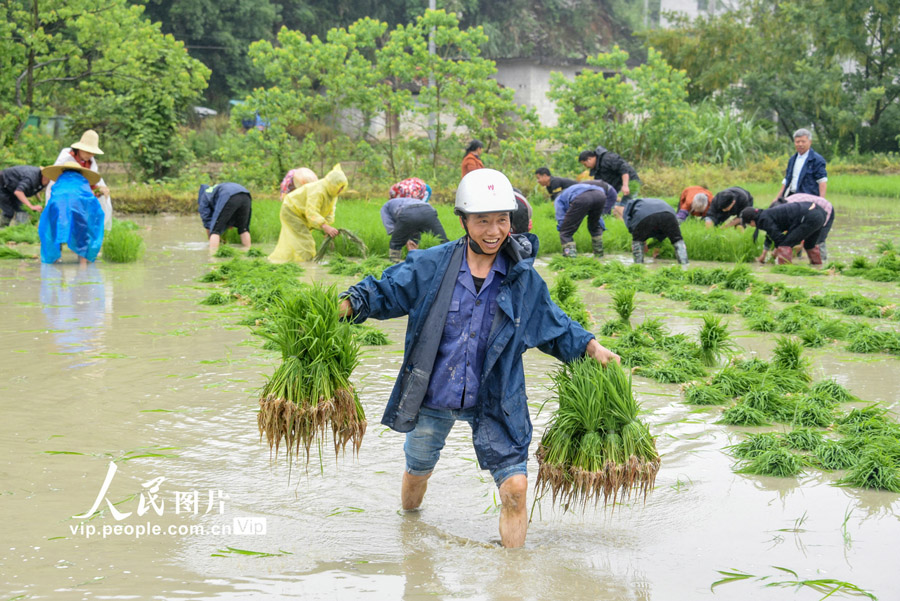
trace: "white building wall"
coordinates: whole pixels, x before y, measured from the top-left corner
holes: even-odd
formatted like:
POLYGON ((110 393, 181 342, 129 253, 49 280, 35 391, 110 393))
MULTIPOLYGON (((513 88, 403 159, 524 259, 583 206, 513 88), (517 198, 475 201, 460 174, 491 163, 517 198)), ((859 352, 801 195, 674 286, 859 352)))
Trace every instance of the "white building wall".
POLYGON ((532 59, 507 59, 496 61, 497 71, 495 78, 501 85, 514 91, 514 102, 535 110, 541 123, 547 126, 555 126, 557 122, 554 103, 547 98, 547 93, 550 89, 550 73, 554 71, 560 72, 568 78, 572 79, 583 67, 551 65, 542 64, 532 59))

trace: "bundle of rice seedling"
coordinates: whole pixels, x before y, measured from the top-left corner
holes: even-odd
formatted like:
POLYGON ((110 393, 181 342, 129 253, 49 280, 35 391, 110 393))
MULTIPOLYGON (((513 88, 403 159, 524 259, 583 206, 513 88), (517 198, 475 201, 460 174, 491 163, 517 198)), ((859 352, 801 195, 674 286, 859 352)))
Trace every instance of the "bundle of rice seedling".
POLYGON ((265 252, 260 249, 256 247, 252 247, 247 250, 246 255, 249 258, 262 258, 267 256, 265 252))
POLYGON ((829 427, 835 420, 833 408, 806 398, 801 398, 794 407, 793 413, 790 419, 790 423, 795 426, 808 427, 829 427))
POLYGON ((622 364, 628 367, 645 366, 651 366, 660 360, 660 356, 652 350, 643 346, 631 346, 620 342, 614 345, 610 346, 611 350, 620 356, 622 364))
POLYGON ((734 267, 726 276, 724 283, 724 287, 732 290, 743 291, 748 289, 752 285, 757 282, 757 278, 752 273, 748 266, 741 264, 734 267))
POLYGON ((746 320, 748 328, 752 331, 761 332, 773 332, 777 330, 778 325, 773 314, 769 312, 758 312, 747 316, 746 320))
POLYGON ((778 274, 794 276, 820 276, 825 275, 825 272, 818 269, 813 268, 803 265, 785 264, 772 267, 771 272, 778 274))
POLYGON ((829 342, 828 338, 822 334, 822 333, 818 328, 812 327, 807 327, 800 331, 797 335, 802 342, 803 346, 810 348, 817 348, 823 346, 829 342))
POLYGON ((764 295, 754 292, 739 302, 739 310, 740 314, 746 317, 749 317, 756 314, 766 313, 769 311, 771 304, 767 298, 764 295))
POLYGON ((823 440, 819 445, 815 447, 813 455, 817 462, 824 468, 830 470, 840 470, 847 469, 854 465, 858 459, 857 455, 845 445, 838 441, 832 440, 823 440))
POLYGON ((697 311, 711 311, 715 313, 726 314, 730 314, 734 312, 738 302, 738 297, 733 293, 725 290, 713 289, 707 295, 702 295, 689 301, 688 308, 697 311))
POLYGON ((783 437, 776 433, 767 432, 769 433, 757 433, 751 434, 744 440, 737 444, 730 447, 733 455, 739 459, 751 459, 771 449, 785 446, 785 441, 783 437))
POLYGON ((583 302, 579 297, 577 293, 577 286, 573 280, 564 273, 557 277, 554 285, 550 290, 550 294, 553 301, 574 321, 586 328, 590 327, 592 320, 583 302))
POLYGON ((700 351, 699 345, 698 345, 684 334, 674 334, 676 335, 666 336, 656 341, 653 347, 666 351, 671 355, 673 359, 682 359, 694 361, 698 360, 700 351))
POLYGON ((854 396, 844 387, 832 379, 829 379, 818 382, 810 388, 810 395, 819 399, 827 400, 834 404, 838 404, 853 401, 859 401, 858 397, 854 396))
POLYGON ((777 330, 782 333, 795 333, 800 331, 819 320, 818 312, 813 308, 805 304, 796 304, 788 307, 776 314, 775 319, 777 323, 777 330))
POLYGON ((559 406, 541 440, 537 453, 539 470, 535 488, 540 496, 551 489, 554 504, 558 503, 565 509, 580 505, 584 509, 590 501, 597 503, 602 499, 605 507, 611 497, 614 506, 620 494, 627 499, 633 491, 646 497, 653 487, 660 463, 654 440, 646 425, 637 418, 639 407, 632 393, 631 380, 617 363, 610 363, 605 369, 592 359, 588 358, 562 366, 553 376, 554 388, 559 398, 559 406))
POLYGON ((683 393, 685 398, 685 402, 692 405, 723 405, 727 403, 731 400, 727 395, 718 388, 708 384, 698 383, 694 383, 683 388, 683 393))
POLYGON ((759 386, 753 388, 741 397, 741 401, 744 405, 757 410, 767 416, 777 416, 782 413, 785 403, 784 397, 775 389, 769 386, 759 386))
POLYGON ((803 345, 798 339, 785 336, 776 338, 776 346, 773 352, 772 367, 777 370, 786 370, 798 375, 807 382, 811 380, 807 371, 809 364, 809 360, 803 357, 803 345))
POLYGON ((847 349, 852 352, 859 353, 872 353, 879 352, 884 348, 886 340, 884 334, 867 325, 864 327, 857 328, 855 332, 851 336, 847 349))
POLYGON ((802 451, 812 451, 825 441, 821 432, 807 428, 799 428, 785 434, 785 440, 790 448, 802 451))
MULTIPOLYGON (((342 241, 351 245, 365 258, 368 250, 364 241, 352 231, 340 228, 338 228, 339 236, 342 241)), ((336 249, 335 239, 326 235, 313 260, 318 263, 323 259, 328 249, 336 249)))
POLYGON ((765 450, 749 459, 746 465, 737 472, 741 473, 768 476, 788 477, 795 476, 802 472, 803 459, 783 446, 776 446, 765 450))
POLYGON ((600 331, 602 336, 613 336, 621 332, 626 331, 630 325, 617 319, 613 319, 605 322, 603 324, 600 331))
POLYGON ((351 440, 353 452, 358 453, 366 427, 366 421, 362 406, 349 378, 358 361, 359 345, 350 324, 340 320, 338 310, 339 301, 334 287, 325 288, 315 285, 302 288, 298 293, 279 302, 275 307, 270 330, 260 333, 263 337, 276 344, 282 353, 282 362, 262 389, 259 402, 258 427, 276 456, 283 439, 289 465, 303 446, 308 464, 312 443, 322 446, 328 425, 331 430, 336 456, 351 440))
POLYGON ((34 258, 34 255, 28 255, 24 254, 13 248, 8 246, 0 246, 0 260, 13 260, 30 259, 34 258))
POLYGON ((556 255, 550 262, 548 267, 552 270, 564 273, 575 280, 590 279, 599 276, 603 271, 603 265, 591 256, 580 256, 573 259, 556 255))
POLYGON ((199 304, 215 306, 216 305, 222 305, 227 304, 233 300, 231 296, 224 293, 220 291, 214 291, 203 300, 199 304))
POLYGON ((390 344, 390 341, 385 333, 381 330, 375 327, 360 325, 355 325, 353 328, 355 337, 361 346, 381 346, 390 344))
POLYGON ((703 324, 699 332, 700 352, 699 358, 705 366, 712 367, 717 365, 724 356, 730 355, 738 350, 737 345, 732 341, 727 328, 718 317, 706 313, 703 317, 703 324))
POLYGON ((651 317, 644 320, 637 329, 639 332, 643 332, 655 341, 664 339, 668 334, 661 318, 659 317, 651 317))
POLYGON ((742 402, 739 402, 723 411, 719 423, 730 425, 749 426, 759 426, 768 425, 767 417, 763 412, 742 402))
POLYGON ((900 493, 900 470, 895 463, 888 455, 878 448, 869 448, 863 452, 856 463, 845 476, 838 481, 837 485, 886 490, 891 492, 900 493))
POLYGON ((787 303, 793 303, 807 299, 808 295, 804 289, 799 287, 786 287, 778 293, 777 300, 787 303))
POLYGON ((623 323, 630 323, 630 318, 635 306, 634 302, 635 296, 635 292, 634 288, 626 287, 615 289, 611 296, 614 309, 623 323))
POLYGON ((734 397, 741 396, 749 391, 760 382, 760 378, 758 374, 744 371, 733 366, 726 366, 713 376, 710 384, 719 389, 725 394, 730 397, 734 397))
POLYGON ((680 358, 672 358, 671 360, 662 364, 654 366, 640 366, 635 369, 635 373, 644 377, 663 383, 684 383, 695 379, 704 377, 706 374, 702 367, 693 360, 680 358))
POLYGON ((101 251, 103 260, 108 262, 125 263, 137 261, 144 251, 144 243, 139 234, 123 222, 114 221, 112 228, 105 233, 101 251))
POLYGON ((239 252, 236 248, 226 245, 220 245, 217 249, 213 256, 213 257, 218 258, 232 258, 238 256, 239 252))

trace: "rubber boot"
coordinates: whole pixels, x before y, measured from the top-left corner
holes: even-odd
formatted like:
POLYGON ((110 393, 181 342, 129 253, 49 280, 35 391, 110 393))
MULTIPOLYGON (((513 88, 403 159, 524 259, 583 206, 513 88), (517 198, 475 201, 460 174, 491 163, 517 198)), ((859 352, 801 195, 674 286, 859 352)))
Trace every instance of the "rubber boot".
POLYGON ((688 265, 688 258, 687 249, 684 240, 679 240, 673 245, 675 250, 675 254, 679 264, 684 265, 688 265))
POLYGON ((600 236, 594 236, 591 238, 592 244, 593 253, 596 258, 603 258, 604 254, 602 235, 600 236))
POLYGON ((13 218, 4 214, 0 214, 0 229, 2 229, 10 225, 12 219, 13 218))
POLYGON ((809 259, 810 265, 822 265, 823 261, 821 255, 820 248, 817 246, 806 250, 809 259))
POLYGON ((562 248, 562 252, 563 256, 569 258, 573 258, 577 257, 577 253, 575 241, 563 244, 562 248))
POLYGON ((780 265, 783 264, 792 264, 792 248, 789 246, 780 246, 775 249, 775 253, 776 264, 780 265))
POLYGON ((632 241, 632 248, 634 263, 644 263, 644 243, 642 242, 632 241))
POLYGON ((817 245, 817 246, 819 250, 821 259, 824 262, 828 260, 828 257, 826 248, 826 244, 827 243, 823 242, 817 245))
POLYGON ((395 263, 399 263, 403 261, 402 254, 402 249, 389 249, 389 260, 395 263))

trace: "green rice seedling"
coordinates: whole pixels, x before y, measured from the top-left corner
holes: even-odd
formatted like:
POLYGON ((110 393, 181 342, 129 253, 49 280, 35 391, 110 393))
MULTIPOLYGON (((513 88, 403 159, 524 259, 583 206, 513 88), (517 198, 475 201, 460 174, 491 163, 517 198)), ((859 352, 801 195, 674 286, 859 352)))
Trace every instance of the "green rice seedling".
POLYGON ((787 370, 802 376, 808 383, 810 380, 808 373, 809 360, 803 357, 803 345, 798 339, 786 336, 781 336, 776 339, 776 346, 773 352, 772 367, 778 370, 787 370))
POLYGON ((206 273, 199 278, 198 279, 199 282, 208 283, 217 282, 221 282, 226 280, 226 275, 217 269, 213 269, 206 273))
POLYGON ((843 339, 847 336, 848 328, 846 323, 839 319, 826 319, 818 321, 815 325, 820 334, 829 339, 835 340, 839 340, 843 339))
POLYGON ((793 303, 803 301, 805 301, 809 296, 803 288, 795 287, 786 287, 778 292, 777 300, 787 303, 793 303))
POLYGON ((746 465, 737 471, 739 473, 765 476, 788 477, 796 476, 803 472, 803 462, 800 457, 786 448, 779 446, 764 450, 747 461, 746 465))
POLYGON ((894 355, 900 354, 900 332, 893 331, 883 332, 884 342, 883 351, 894 355))
POLYGON ((577 291, 577 287, 573 280, 564 273, 557 276, 555 284, 550 290, 551 297, 558 306, 573 320, 577 322, 586 328, 590 327, 592 320, 583 302, 578 296, 577 291))
POLYGON ((709 269, 698 267, 694 267, 685 271, 685 281, 691 284, 701 286, 710 286, 716 284, 723 284, 727 279, 729 272, 723 268, 715 268, 709 269))
POLYGON ((863 277, 871 281, 880 282, 891 282, 900 280, 900 273, 887 269, 879 267, 876 267, 866 271, 863 277))
POLYGON ((858 460, 858 456, 839 441, 825 439, 813 451, 813 455, 815 459, 824 469, 831 470, 842 470, 847 469, 854 465, 858 460))
POLYGON ((605 321, 600 329, 601 335, 606 336, 615 336, 615 335, 625 331, 629 328, 629 324, 617 319, 605 321))
POLYGON ((736 360, 732 363, 737 369, 749 372, 764 374, 768 371, 770 367, 769 363, 758 357, 751 357, 753 358, 736 360))
POLYGON ((747 326, 751 331, 764 332, 775 332, 778 328, 778 324, 773 314, 768 312, 761 312, 759 313, 755 313, 746 317, 747 326))
POLYGON ((895 250, 891 249, 889 250, 881 251, 882 255, 876 262, 875 267, 897 273, 900 272, 900 257, 895 250))
POLYGON ((761 375, 760 384, 770 386, 785 393, 802 393, 807 391, 810 378, 808 373, 799 371, 781 371, 776 368, 771 368, 766 373, 761 375))
POLYGON ((747 296, 742 300, 738 304, 740 314, 745 317, 749 317, 755 314, 770 312, 771 304, 765 296, 759 293, 755 292, 747 296))
POLYGON ((554 387, 559 403, 541 440, 536 454, 539 468, 535 489, 539 497, 550 489, 554 505, 558 503, 565 509, 580 506, 584 509, 591 500, 596 504, 602 499, 605 507, 611 498, 614 506, 619 495, 627 498, 632 492, 646 496, 652 489, 660 464, 654 438, 638 417, 639 407, 633 395, 630 378, 617 363, 611 363, 604 368, 590 358, 563 365, 553 376, 554 387))
POLYGON ((128 263, 137 261, 144 252, 144 243, 140 235, 120 223, 114 223, 112 228, 105 233, 101 251, 104 261, 118 263, 128 263))
POLYGON ((222 245, 217 248, 217 251, 212 255, 216 258, 232 258, 238 256, 239 252, 236 248, 226 245, 222 245))
POLYGON ((882 240, 877 243, 875 248, 876 252, 881 253, 896 252, 897 248, 892 240, 882 240))
POLYGON ((32 255, 27 255, 11 247, 7 246, 0 246, 0 260, 14 260, 31 259, 35 257, 32 255))
POLYGON ((867 327, 859 328, 850 337, 847 348, 850 352, 859 353, 872 353, 881 352, 885 345, 886 340, 884 334, 868 326, 867 327))
POLYGON ((827 400, 834 405, 859 400, 857 396, 852 395, 846 388, 839 384, 833 379, 828 379, 817 382, 810 388, 810 396, 827 400))
POLYGON ((775 315, 778 331, 782 333, 790 334, 798 332, 809 326, 811 323, 815 323, 819 318, 818 312, 813 308, 805 304, 798 304, 787 307, 780 311, 775 315))
POLYGON ((231 296, 224 293, 220 291, 214 291, 208 295, 205 299, 200 302, 200 304, 207 305, 222 305, 230 303, 233 300, 231 296))
POLYGON ((786 264, 782 265, 777 265, 772 267, 771 272, 777 274, 793 276, 821 276, 825 275, 825 271, 803 265, 786 264))
POLYGON ((346 229, 338 228, 339 235, 334 238, 325 236, 313 260, 319 263, 324 257, 328 250, 331 249, 335 252, 341 254, 346 255, 352 252, 365 258, 368 254, 368 248, 363 239, 353 232, 346 229))
POLYGON ((715 313, 726 314, 733 313, 738 303, 738 297, 733 293, 726 290, 714 289, 707 294, 689 301, 688 308, 692 310, 703 311, 711 311, 715 313))
POLYGON ((727 366, 714 375, 710 383, 713 386, 721 390, 726 396, 731 397, 741 396, 748 392, 759 383, 760 377, 756 374, 740 370, 732 366, 727 366))
POLYGON ((572 259, 556 255, 550 262, 548 266, 551 270, 563 273, 575 280, 591 279, 599 276, 603 271, 603 265, 591 256, 580 256, 572 259))
POLYGON ((660 360, 660 356, 651 349, 641 346, 631 346, 620 343, 610 347, 611 350, 620 356, 622 364, 628 367, 643 366, 651 366, 655 364, 660 360))
POLYGON ((668 334, 668 332, 663 324, 662 318, 658 317, 651 317, 644 320, 637 329, 639 331, 645 334, 655 341, 664 339, 668 334))
POLYGON ((737 265, 727 274, 723 284, 725 288, 740 291, 744 291, 751 287, 757 280, 748 266, 743 265, 737 265))
POLYGON ((628 287, 618 288, 611 293, 613 307, 622 322, 628 323, 635 307, 635 289, 628 287))
POLYGON ((860 269, 866 269, 870 267, 869 260, 865 257, 861 256, 857 256, 852 260, 851 264, 851 268, 860 269))
POLYGON ((252 247, 247 250, 246 255, 249 258, 262 258, 268 256, 262 250, 257 247, 252 247))
POLYGON ((771 449, 785 446, 785 439, 777 433, 766 432, 768 433, 756 433, 750 434, 747 438, 735 445, 729 447, 732 453, 736 458, 744 460, 751 459, 771 449))
POLYGON ((757 410, 768 417, 778 416, 783 409, 784 403, 784 397, 773 388, 760 386, 750 390, 741 397, 740 402, 746 406, 757 410))
POLYGON ((375 327, 360 325, 354 325, 353 331, 357 341, 362 346, 382 346, 390 344, 390 341, 385 333, 381 330, 375 327))
POLYGON ((734 405, 724 410, 718 422, 722 424, 744 426, 759 426, 768 425, 768 420, 765 414, 761 411, 745 404, 740 401, 734 405))
POLYGON ((5 244, 11 242, 18 244, 39 244, 40 240, 38 232, 37 225, 26 223, 25 224, 11 225, 0 230, 0 243, 5 244))
POLYGON ((837 481, 837 485, 844 486, 884 490, 900 494, 900 470, 892 459, 880 449, 871 448, 863 451, 858 460, 844 477, 837 481))
POLYGON ((803 345, 808 348, 818 348, 823 346, 829 342, 828 338, 823 335, 819 329, 812 327, 806 327, 797 334, 803 345))
POLYGON ((824 438, 821 432, 807 428, 799 428, 785 434, 785 441, 790 448, 802 451, 813 451, 824 442, 824 438))
POLYGON ((703 298, 703 294, 695 290, 688 289, 687 287, 682 287, 674 286, 663 293, 661 293, 661 296, 676 302, 694 301, 697 299, 703 298))
POLYGON ((738 350, 737 345, 732 341, 727 328, 717 316, 706 314, 702 316, 703 324, 699 332, 700 353, 699 357, 703 364, 709 367, 717 365, 723 357, 731 355, 738 350))
POLYGON ((359 345, 350 324, 340 319, 338 309, 339 300, 335 288, 316 285, 302 288, 299 292, 282 300, 274 307, 271 331, 262 332, 262 336, 277 345, 282 355, 282 363, 263 387, 259 400, 258 427, 276 456, 283 440, 289 465, 303 446, 308 465, 313 442, 321 446, 325 436, 326 427, 330 427, 336 456, 351 441, 354 454, 359 450, 366 427, 366 421, 362 406, 349 378, 358 361, 359 345))
POLYGON ((723 393, 720 389, 708 384, 698 383, 694 383, 683 388, 684 399, 687 404, 694 405, 726 405, 731 399, 723 393))
POLYGON ((695 379, 704 377, 706 373, 694 360, 674 358, 669 361, 655 366, 643 366, 636 368, 635 373, 662 383, 684 383, 695 379))

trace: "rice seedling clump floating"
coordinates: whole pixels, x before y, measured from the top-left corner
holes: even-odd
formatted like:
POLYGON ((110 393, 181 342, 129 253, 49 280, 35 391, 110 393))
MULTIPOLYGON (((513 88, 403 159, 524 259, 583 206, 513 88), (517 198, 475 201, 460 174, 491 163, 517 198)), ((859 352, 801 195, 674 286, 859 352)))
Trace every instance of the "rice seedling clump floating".
POLYGON ((632 393, 631 380, 617 363, 610 363, 605 369, 592 359, 587 358, 562 366, 553 376, 554 388, 558 396, 559 406, 541 440, 536 455, 540 466, 535 487, 539 496, 550 490, 554 503, 566 509, 580 505, 584 509, 591 500, 596 504, 602 499, 604 506, 611 500, 614 506, 619 495, 626 499, 634 492, 646 498, 653 487, 661 463, 654 439, 646 425, 637 418, 639 407, 632 393))
POLYGON ((279 302, 274 309, 270 329, 260 334, 277 346, 282 355, 282 362, 262 389, 259 402, 258 424, 261 438, 265 436, 271 451, 277 454, 283 441, 289 466, 303 447, 308 465, 312 443, 322 446, 326 434, 326 428, 330 427, 336 456, 351 441, 354 454, 358 452, 366 429, 366 420, 362 406, 349 378, 358 361, 359 347, 351 324, 340 320, 338 310, 339 302, 335 288, 315 285, 302 288, 298 293, 279 302))

